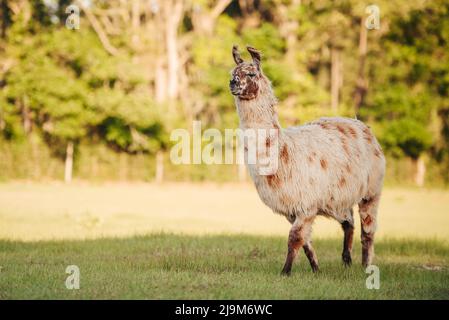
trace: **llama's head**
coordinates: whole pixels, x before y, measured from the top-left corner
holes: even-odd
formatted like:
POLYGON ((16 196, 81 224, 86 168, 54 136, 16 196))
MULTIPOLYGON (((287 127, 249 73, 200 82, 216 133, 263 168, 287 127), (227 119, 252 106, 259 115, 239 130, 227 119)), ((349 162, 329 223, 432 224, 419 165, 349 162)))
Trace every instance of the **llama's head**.
POLYGON ((236 66, 231 73, 231 79, 229 85, 231 93, 242 100, 252 100, 258 97, 261 90, 264 86, 269 86, 269 82, 262 72, 261 65, 261 55, 259 51, 252 47, 248 46, 247 49, 252 58, 252 62, 245 62, 241 57, 237 47, 234 44, 232 51, 233 56, 236 66))

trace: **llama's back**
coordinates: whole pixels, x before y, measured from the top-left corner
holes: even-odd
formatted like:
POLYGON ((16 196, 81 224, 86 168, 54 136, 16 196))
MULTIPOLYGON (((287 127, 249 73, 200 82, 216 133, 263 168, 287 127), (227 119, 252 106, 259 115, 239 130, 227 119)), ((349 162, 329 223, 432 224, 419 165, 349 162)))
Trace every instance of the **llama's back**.
MULTIPOLYGON (((378 141, 367 126, 358 120, 346 118, 322 118, 302 126, 284 129, 280 148, 285 147, 289 155, 288 162, 282 160, 277 175, 281 181, 272 195, 265 195, 274 210, 284 214, 288 212, 301 212, 308 214, 314 211, 341 212, 351 207, 362 199, 371 197, 380 193, 385 169, 385 159, 378 141)), ((270 192, 265 188, 261 188, 262 193, 270 192)), ((265 194, 261 194, 262 199, 265 194)))
MULTIPOLYGON (((359 172, 368 172, 367 180, 368 188, 364 195, 368 197, 378 193, 381 188, 385 171, 385 158, 381 147, 376 138, 368 126, 362 122, 356 119, 335 117, 336 118, 322 118, 309 124, 313 126, 317 126, 327 135, 331 138, 335 148, 342 152, 347 164, 354 165, 359 172)), ((348 174, 357 175, 357 171, 351 170, 345 170, 348 174)))

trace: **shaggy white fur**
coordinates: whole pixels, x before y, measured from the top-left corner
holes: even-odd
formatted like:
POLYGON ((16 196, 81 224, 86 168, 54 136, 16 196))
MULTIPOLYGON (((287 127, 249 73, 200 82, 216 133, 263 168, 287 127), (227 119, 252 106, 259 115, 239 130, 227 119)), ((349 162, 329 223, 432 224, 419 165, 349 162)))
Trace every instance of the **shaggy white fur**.
MULTIPOLYGON (((301 234, 303 224, 312 223, 315 215, 324 215, 334 218, 341 223, 347 222, 353 227, 352 207, 359 203, 362 226, 362 244, 366 235, 364 264, 369 264, 372 258, 372 243, 377 224, 376 220, 378 203, 380 197, 385 169, 385 159, 379 144, 369 128, 363 123, 355 119, 337 117, 320 119, 301 126, 281 129, 275 108, 276 101, 270 82, 263 73, 260 66, 260 55, 254 48, 248 48, 253 58, 253 63, 244 62, 237 56, 238 52, 234 49, 234 58, 238 66, 232 72, 231 90, 235 97, 235 101, 240 120, 240 129, 278 129, 278 170, 269 176, 261 175, 257 164, 249 164, 248 168, 261 200, 274 211, 287 217, 299 235, 301 246, 310 241, 310 228, 306 228, 308 234, 301 234)), ((266 146, 275 145, 268 138, 266 146)))
POLYGON ((264 176, 259 174, 257 164, 248 165, 248 169, 263 202, 276 212, 288 216, 306 216, 320 214, 331 216, 342 222, 348 219, 347 214, 348 209, 365 199, 380 195, 385 168, 385 160, 378 142, 367 126, 358 120, 345 118, 325 118, 300 126, 281 129, 275 109, 275 99, 268 81, 260 81, 261 85, 258 98, 248 101, 235 98, 240 120, 240 129, 257 128, 264 128, 268 129, 279 128, 278 144, 279 148, 278 170, 274 176, 264 176))

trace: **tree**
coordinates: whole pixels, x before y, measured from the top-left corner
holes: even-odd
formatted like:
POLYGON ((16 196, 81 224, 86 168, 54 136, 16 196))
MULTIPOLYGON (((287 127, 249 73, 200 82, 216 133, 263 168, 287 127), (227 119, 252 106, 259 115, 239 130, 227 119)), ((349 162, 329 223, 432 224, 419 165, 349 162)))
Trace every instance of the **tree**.
POLYGON ((396 156, 404 155, 410 157, 415 164, 415 182, 419 185, 424 184, 425 163, 423 158, 424 152, 429 151, 439 138, 432 133, 439 110, 446 108, 449 94, 449 83, 446 76, 449 70, 445 62, 448 50, 448 36, 449 25, 447 24, 448 4, 442 1, 430 4, 424 8, 413 8, 405 15, 399 15, 390 21, 390 31, 382 36, 381 64, 390 66, 388 68, 378 65, 373 76, 375 87, 371 93, 367 108, 362 115, 371 116, 380 124, 383 129, 382 139, 388 152, 396 156))
POLYGON ((70 183, 73 167, 73 157, 78 143, 91 137, 99 136, 112 146, 127 152, 155 152, 164 146, 163 127, 159 120, 150 95, 143 82, 138 69, 123 56, 113 56, 106 52, 94 34, 88 29, 73 31, 63 28, 57 28, 51 26, 43 26, 46 31, 30 36, 23 28, 10 29, 8 35, 9 41, 5 53, 15 62, 15 67, 10 69, 5 76, 4 98, 9 106, 7 119, 23 118, 23 129, 25 133, 33 130, 39 133, 49 145, 54 154, 65 158, 65 180, 70 183))

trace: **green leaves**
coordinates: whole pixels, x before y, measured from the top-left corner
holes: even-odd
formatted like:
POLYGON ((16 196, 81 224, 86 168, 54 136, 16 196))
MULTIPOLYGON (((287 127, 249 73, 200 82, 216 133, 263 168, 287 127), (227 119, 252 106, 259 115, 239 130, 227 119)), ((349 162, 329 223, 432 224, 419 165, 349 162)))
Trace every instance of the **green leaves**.
MULTIPOLYGON (((435 144, 439 139, 431 115, 446 108, 449 95, 449 66, 447 62, 449 58, 449 43, 447 37, 449 33, 448 14, 449 5, 443 1, 436 1, 423 8, 413 9, 406 15, 400 15, 394 18, 390 24, 391 29, 382 39, 381 59, 375 65, 373 81, 370 85, 370 103, 362 112, 363 118, 370 118, 375 121, 380 130, 381 140, 387 152, 397 157, 406 156, 416 159, 424 152, 429 150, 433 146, 436 151, 435 144)), ((443 125, 440 135, 445 130, 443 125)))
POLYGON ((426 125, 415 120, 404 118, 403 119, 395 120, 387 125, 384 133, 381 138, 381 141, 385 146, 394 156, 399 157, 405 155, 414 159, 418 158, 422 152, 426 151, 432 145, 432 137, 427 128, 426 125))
MULTIPOLYGON (((64 147, 64 142, 71 141, 87 140, 101 135, 107 143, 120 149, 131 152, 140 151, 149 151, 154 152, 165 143, 157 142, 160 137, 159 133, 148 129, 156 126, 162 130, 152 99, 147 89, 143 87, 143 76, 127 57, 112 57, 106 54, 93 33, 87 29, 73 32, 64 28, 55 28, 39 34, 24 34, 23 42, 12 41, 7 47, 7 55, 14 58, 16 66, 5 77, 4 100, 8 102, 10 107, 2 109, 3 117, 8 123, 9 137, 17 136, 18 124, 9 123, 20 121, 21 107, 31 110, 31 117, 43 134, 48 135, 53 148, 64 147)), ((11 34, 11 38, 16 39, 15 34, 11 34)))
POLYGON ((116 57, 109 55, 86 17, 82 14, 82 27, 77 31, 64 28, 64 7, 70 3, 65 0, 51 2, 60 6, 51 9, 40 1, 31 3, 21 0, 22 9, 6 10, 6 36, 0 38, 0 135, 12 141, 26 138, 30 130, 43 138, 51 148, 63 154, 68 141, 103 145, 126 153, 154 153, 168 147, 168 131, 177 127, 189 128, 193 119, 202 120, 205 127, 233 128, 239 125, 233 99, 228 90, 229 72, 234 65, 231 53, 232 45, 239 44, 244 60, 250 59, 244 46, 251 45, 262 51, 262 68, 273 84, 275 92, 280 101, 279 110, 281 122, 286 126, 300 124, 321 116, 341 115, 355 117, 354 89, 363 97, 359 115, 371 124, 389 155, 417 158, 424 151, 440 162, 449 162, 449 149, 447 112, 449 104, 449 2, 441 0, 423 2, 412 0, 400 4, 382 0, 377 3, 381 11, 381 29, 368 31, 366 56, 359 51, 362 37, 361 20, 365 15, 366 4, 356 0, 330 1, 256 1, 252 5, 233 2, 214 17, 215 0, 198 0, 186 5, 175 35, 170 40, 175 42, 177 59, 168 56, 166 26, 167 12, 154 13, 150 7, 142 5, 140 19, 129 21, 133 11, 120 1, 92 1, 92 11, 109 40, 118 49, 116 57), (166 94, 169 78, 175 79, 179 88, 177 99, 171 100, 166 94), (331 110, 330 105, 332 83, 338 94, 338 106, 331 110), (211 29, 200 33, 201 17, 211 29), (127 11, 131 15, 114 14, 127 11), (169 65, 178 69, 174 74, 169 65))

